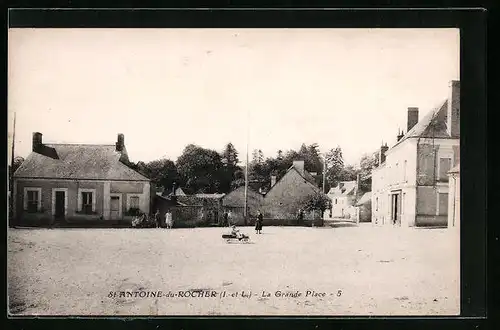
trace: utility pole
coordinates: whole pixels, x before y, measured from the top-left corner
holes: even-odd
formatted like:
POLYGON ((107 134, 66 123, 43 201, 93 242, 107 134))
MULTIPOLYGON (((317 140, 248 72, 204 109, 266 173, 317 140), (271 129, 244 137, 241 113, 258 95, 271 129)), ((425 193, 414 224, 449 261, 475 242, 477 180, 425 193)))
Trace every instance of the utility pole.
POLYGON ((14 202, 13 203, 15 196, 14 197, 13 180, 13 174, 14 174, 13 170, 15 155, 14 156, 15 150, 15 140, 16 120, 16 113, 14 112, 13 132, 12 139, 11 159, 11 163, 9 177, 9 183, 10 197, 9 201, 10 209, 9 216, 12 216, 13 212, 14 202))
POLYGON ((323 162, 324 160, 323 169, 323 193, 326 194, 326 166, 327 168, 326 161, 326 155, 327 154, 323 153, 323 162))
POLYGON ((247 129, 246 150, 246 155, 245 176, 245 180, 244 201, 244 221, 245 225, 247 224, 247 220, 248 216, 247 212, 248 204, 248 157, 249 137, 249 113, 247 109, 247 129))

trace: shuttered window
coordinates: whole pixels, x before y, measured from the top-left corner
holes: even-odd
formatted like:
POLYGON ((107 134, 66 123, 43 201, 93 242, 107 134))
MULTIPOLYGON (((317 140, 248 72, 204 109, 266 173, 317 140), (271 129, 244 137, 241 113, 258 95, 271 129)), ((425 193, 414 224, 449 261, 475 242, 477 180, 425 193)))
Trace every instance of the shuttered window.
POLYGON ((39 199, 40 198, 39 193, 37 190, 28 190, 27 193, 27 211, 31 213, 35 213, 38 211, 39 199))
POLYGON ((439 165, 439 180, 442 181, 448 181, 448 173, 451 167, 451 158, 440 158, 439 165))
POLYGON ((438 215, 447 215, 448 207, 448 193, 439 193, 438 196, 438 202, 439 206, 438 211, 438 215))

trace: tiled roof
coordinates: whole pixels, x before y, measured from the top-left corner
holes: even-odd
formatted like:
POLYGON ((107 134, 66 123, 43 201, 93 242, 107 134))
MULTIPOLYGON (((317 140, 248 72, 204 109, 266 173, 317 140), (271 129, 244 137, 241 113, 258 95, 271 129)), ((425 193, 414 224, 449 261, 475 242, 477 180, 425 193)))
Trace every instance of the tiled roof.
POLYGON ((341 181, 343 182, 339 182, 338 186, 330 189, 330 190, 327 195, 341 196, 345 196, 349 195, 353 193, 357 185, 357 181, 341 181))
POLYGON ((305 170, 302 172, 298 170, 298 169, 293 166, 295 165, 291 165, 287 171, 287 172, 293 169, 294 169, 305 179, 310 183, 316 186, 316 181, 312 175, 307 171, 305 170))
POLYGON ((437 107, 432 110, 425 116, 411 129, 393 146, 395 146, 401 143, 405 140, 409 138, 422 138, 426 137, 443 138, 448 138, 450 137, 447 131, 446 120, 447 122, 447 110, 448 102, 446 99, 441 105, 437 107))
POLYGON ((13 175, 17 177, 29 178, 78 179, 105 180, 150 181, 149 179, 129 167, 120 161, 122 154, 115 150, 115 145, 95 145, 73 144, 45 144, 40 152, 32 152, 13 175))

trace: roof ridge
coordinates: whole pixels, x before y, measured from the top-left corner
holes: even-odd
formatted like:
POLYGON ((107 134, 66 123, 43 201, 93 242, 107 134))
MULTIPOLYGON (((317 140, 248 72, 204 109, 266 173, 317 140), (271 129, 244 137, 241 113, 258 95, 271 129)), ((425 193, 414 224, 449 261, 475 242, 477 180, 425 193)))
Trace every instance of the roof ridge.
POLYGON ((76 143, 44 143, 44 145, 48 145, 49 146, 54 145, 58 146, 56 145, 64 146, 68 145, 73 146, 116 146, 113 144, 94 144, 76 143))

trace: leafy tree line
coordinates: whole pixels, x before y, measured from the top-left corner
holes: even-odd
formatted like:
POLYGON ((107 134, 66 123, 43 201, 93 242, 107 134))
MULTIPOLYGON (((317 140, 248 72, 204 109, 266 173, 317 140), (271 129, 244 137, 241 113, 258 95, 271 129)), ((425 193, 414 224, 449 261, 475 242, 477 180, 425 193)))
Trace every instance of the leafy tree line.
MULTIPOLYGON (((228 143, 221 152, 191 144, 186 146, 180 156, 175 162, 169 159, 161 159, 148 162, 129 163, 128 165, 151 179, 156 186, 171 191, 175 187, 182 187, 192 193, 227 193, 245 184, 245 169, 240 164, 239 154, 232 143, 228 143)), ((274 156, 265 157, 262 151, 258 149, 252 151, 248 172, 250 182, 265 189, 269 189, 271 182, 271 176, 276 176, 278 181, 291 166, 294 160, 303 160, 306 172, 317 173, 314 177, 318 187, 322 187, 323 181, 324 158, 319 151, 319 147, 316 143, 308 145, 302 144, 299 150, 278 150, 274 156)), ((344 164, 341 148, 339 146, 330 150, 325 154, 326 162, 326 191, 337 185, 339 181, 346 181, 355 180, 358 173, 363 177, 370 173, 372 167, 376 165, 376 156, 372 155, 366 155, 361 159, 360 168, 344 164)), ((364 188, 369 190, 369 185, 364 188)))
MULTIPOLYGON (((187 145, 176 162, 169 159, 159 159, 147 163, 140 161, 136 163, 129 162, 128 165, 140 173, 150 178, 157 187, 171 191, 174 186, 186 188, 189 192, 226 193, 245 184, 245 178, 244 167, 240 166, 239 154, 232 143, 228 143, 221 152, 204 148, 193 144, 187 145)), ((249 181, 262 187, 268 189, 271 183, 271 176, 275 176, 279 180, 291 166, 294 160, 303 160, 306 171, 317 174, 315 177, 317 186, 322 187, 324 162, 323 157, 320 153, 318 144, 302 144, 299 150, 277 151, 274 157, 265 157, 262 151, 257 149, 252 152, 249 164, 249 181)), ((344 164, 341 147, 337 146, 326 153, 326 191, 337 185, 339 181, 345 181, 356 180, 358 173, 363 178, 368 176, 373 168, 378 166, 378 152, 362 155, 359 167, 344 164)), ((24 158, 17 156, 9 170, 10 176, 23 163, 24 158)), ((371 191, 371 180, 361 180, 361 191, 371 191)))

